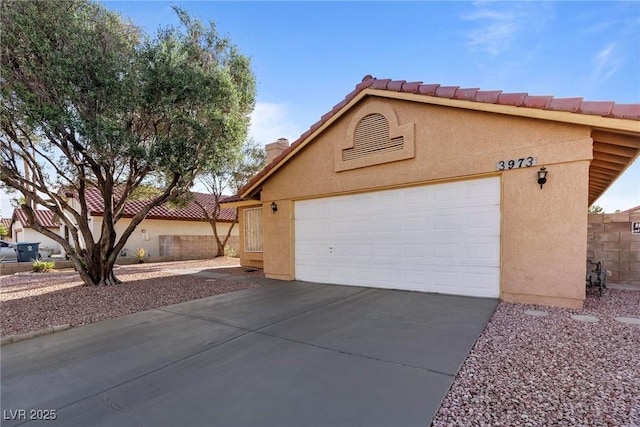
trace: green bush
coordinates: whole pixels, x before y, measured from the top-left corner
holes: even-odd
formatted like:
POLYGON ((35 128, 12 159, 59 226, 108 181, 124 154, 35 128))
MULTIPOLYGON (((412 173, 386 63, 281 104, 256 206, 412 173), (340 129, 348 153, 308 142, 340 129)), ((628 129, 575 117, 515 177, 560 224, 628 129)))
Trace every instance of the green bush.
POLYGON ((48 272, 54 269, 55 267, 55 262, 51 261, 33 260, 32 263, 33 272, 42 273, 48 272))

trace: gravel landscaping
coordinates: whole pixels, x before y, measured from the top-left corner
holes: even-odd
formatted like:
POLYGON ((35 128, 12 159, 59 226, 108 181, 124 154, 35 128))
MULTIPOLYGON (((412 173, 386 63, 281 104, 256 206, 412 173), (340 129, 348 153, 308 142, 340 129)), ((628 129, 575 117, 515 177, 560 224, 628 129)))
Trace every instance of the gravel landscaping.
MULTIPOLYGON (((501 302, 459 372, 433 421, 434 426, 616 426, 640 427, 640 325, 632 322, 640 317, 640 291, 610 289, 600 298, 595 289, 590 289, 583 310, 575 310, 501 302)), ((210 272, 262 277, 262 271, 246 272, 234 258, 217 258, 213 260, 121 266, 115 272, 125 283, 116 287, 84 287, 74 271, 63 271, 44 274, 22 273, 0 278, 1 336, 12 335, 64 324, 76 326, 175 303, 258 286, 249 280, 214 279, 175 273, 179 270, 194 271, 200 269, 210 272)))
POLYGON ((0 336, 14 335, 60 325, 68 324, 73 327, 149 309, 258 286, 247 280, 238 281, 227 279, 209 279, 187 275, 178 275, 167 270, 186 269, 201 269, 218 273, 231 273, 235 275, 245 275, 262 276, 262 271, 246 272, 240 267, 237 258, 221 257, 209 260, 168 263, 139 264, 116 267, 116 276, 125 283, 108 287, 85 287, 74 270, 45 273, 21 273, 0 277, 0 336))
POLYGON ((640 426, 640 325, 618 322, 615 317, 640 318, 640 291, 610 289, 601 297, 590 290, 583 310, 575 310, 515 304, 500 302, 494 315, 479 338, 469 356, 463 365, 433 422, 433 426, 640 426), (596 317, 597 322, 583 322, 572 319, 571 315, 584 315, 596 317))

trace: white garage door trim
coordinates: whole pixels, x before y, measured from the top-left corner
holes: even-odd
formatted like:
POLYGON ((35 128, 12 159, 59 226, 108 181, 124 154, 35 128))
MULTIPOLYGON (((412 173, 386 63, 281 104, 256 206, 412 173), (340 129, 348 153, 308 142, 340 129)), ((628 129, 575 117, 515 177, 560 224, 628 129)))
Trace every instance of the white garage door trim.
POLYGON ((313 282, 432 292, 483 297, 498 297, 500 290, 500 177, 478 179, 300 201, 295 201, 295 279, 313 282))

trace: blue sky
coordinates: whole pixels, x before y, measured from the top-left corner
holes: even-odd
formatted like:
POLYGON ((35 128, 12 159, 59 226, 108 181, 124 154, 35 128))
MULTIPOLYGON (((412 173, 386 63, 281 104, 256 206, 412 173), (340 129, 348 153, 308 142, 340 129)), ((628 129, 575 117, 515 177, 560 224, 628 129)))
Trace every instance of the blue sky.
MULTIPOLYGON (((177 5, 204 21, 215 21, 220 34, 229 36, 242 52, 251 58, 258 85, 257 105, 253 116, 251 134, 258 143, 266 144, 282 137, 294 141, 347 94, 368 74, 377 77, 449 85, 562 97, 580 96, 587 100, 611 100, 620 103, 640 103, 640 2, 572 2, 320 2, 102 1, 105 6, 130 19, 150 35, 160 27, 178 24, 171 5, 177 5)), ((638 159, 598 202, 608 212, 640 205, 640 163, 638 159)), ((2 206, 3 214, 11 212, 2 206)))

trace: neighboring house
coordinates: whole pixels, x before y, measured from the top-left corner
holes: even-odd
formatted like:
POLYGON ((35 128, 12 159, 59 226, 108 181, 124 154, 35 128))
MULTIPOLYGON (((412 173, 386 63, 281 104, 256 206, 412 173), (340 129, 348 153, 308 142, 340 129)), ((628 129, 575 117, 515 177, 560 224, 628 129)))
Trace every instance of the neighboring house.
MULTIPOLYGON (((15 208, 11 220, 11 229, 12 237, 14 242, 27 242, 34 243, 39 242, 40 253, 45 257, 55 253, 60 253, 60 245, 54 240, 33 229, 31 222, 22 208, 15 208)), ((35 215, 37 223, 55 233, 59 232, 60 225, 58 220, 52 211, 43 209, 35 209, 35 215)))
MULTIPOLYGON (((129 238, 121 255, 125 257, 134 257, 139 248, 144 248, 146 257, 168 257, 172 259, 193 259, 214 257, 218 254, 211 226, 195 202, 191 202, 185 207, 173 209, 164 205, 153 208, 129 238)), ((93 235, 97 239, 101 232, 104 212, 104 207, 101 196, 97 190, 86 192, 86 197, 89 214, 89 226, 93 235)), ((131 200, 126 203, 124 216, 115 226, 118 235, 122 233, 130 223, 130 219, 145 205, 145 200, 131 200)), ((221 209, 216 225, 219 234, 223 239, 235 220, 235 209, 221 209)), ((212 207, 215 202, 214 196, 209 194, 195 193, 196 198, 205 206, 212 207)), ((238 252, 238 228, 237 224, 232 230, 227 246, 238 252)), ((69 231, 63 223, 58 231, 70 241, 69 231)), ((70 203, 74 208, 79 210, 79 203, 76 196, 70 194, 70 203)))
POLYGON ((240 253, 242 265, 263 267, 266 276, 272 278, 500 298, 507 301, 581 308, 585 297, 587 238, 587 209, 640 154, 640 104, 621 104, 490 91, 366 77, 354 90, 290 146, 279 144, 282 152, 239 192, 240 200, 223 206, 240 206, 240 253))
POLYGON ((8 241, 12 241, 11 226, 11 218, 0 218, 0 224, 2 224, 5 228, 9 234, 5 237, 2 237, 3 240, 8 241))

